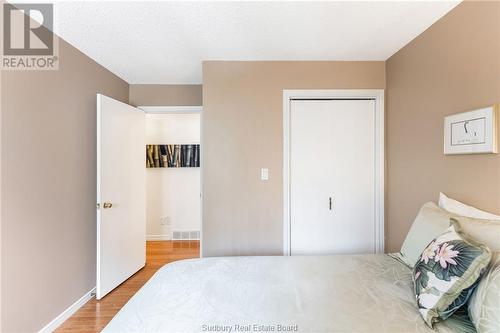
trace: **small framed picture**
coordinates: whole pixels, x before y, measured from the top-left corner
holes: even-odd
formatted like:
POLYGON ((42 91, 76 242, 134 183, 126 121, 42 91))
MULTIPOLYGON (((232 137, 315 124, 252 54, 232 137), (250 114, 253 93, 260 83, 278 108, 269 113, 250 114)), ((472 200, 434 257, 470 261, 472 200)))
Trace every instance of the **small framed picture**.
POLYGON ((448 155, 455 154, 469 154, 492 153, 497 153, 497 122, 498 104, 484 108, 475 110, 452 115, 445 117, 444 126, 444 154, 448 155))

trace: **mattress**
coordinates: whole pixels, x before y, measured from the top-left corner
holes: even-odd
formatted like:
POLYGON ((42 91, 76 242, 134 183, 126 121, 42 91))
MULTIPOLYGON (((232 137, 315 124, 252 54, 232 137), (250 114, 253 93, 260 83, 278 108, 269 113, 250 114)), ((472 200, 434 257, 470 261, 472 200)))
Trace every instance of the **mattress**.
POLYGON ((412 288, 411 269, 388 255, 337 255, 339 256, 242 257, 203 258, 179 261, 164 266, 134 295, 105 328, 103 332, 413 332, 475 332, 466 315, 456 316, 437 324, 434 331, 425 325, 417 310, 412 288))

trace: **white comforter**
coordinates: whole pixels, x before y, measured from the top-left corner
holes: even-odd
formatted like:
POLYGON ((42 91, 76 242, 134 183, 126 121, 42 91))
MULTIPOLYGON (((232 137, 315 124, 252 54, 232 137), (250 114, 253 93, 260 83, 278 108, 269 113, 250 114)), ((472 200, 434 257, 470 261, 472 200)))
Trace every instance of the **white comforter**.
MULTIPOLYGON (((354 255, 348 256, 239 257, 209 258, 178 261, 167 265, 160 269, 108 324, 103 332, 277 332, 282 331, 315 332, 432 332, 420 317, 414 300, 410 269, 388 255, 354 255)), ((451 319, 437 325, 439 332, 468 331, 471 326, 451 319)))

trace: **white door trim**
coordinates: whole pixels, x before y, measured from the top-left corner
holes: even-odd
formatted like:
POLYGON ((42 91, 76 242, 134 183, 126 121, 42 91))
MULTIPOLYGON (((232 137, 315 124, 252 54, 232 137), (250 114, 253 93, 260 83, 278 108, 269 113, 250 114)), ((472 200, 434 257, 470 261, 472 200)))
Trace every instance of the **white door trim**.
POLYGON ((375 99, 375 105, 375 200, 375 231, 374 235, 375 253, 384 253, 384 208, 385 186, 384 180, 385 172, 385 132, 384 89, 352 90, 348 90, 283 90, 283 255, 290 255, 291 244, 290 243, 290 144, 290 100, 296 99, 375 99))
POLYGON ((137 108, 141 109, 142 110, 146 113, 155 114, 186 114, 201 113, 202 111, 202 106, 138 106, 137 108))

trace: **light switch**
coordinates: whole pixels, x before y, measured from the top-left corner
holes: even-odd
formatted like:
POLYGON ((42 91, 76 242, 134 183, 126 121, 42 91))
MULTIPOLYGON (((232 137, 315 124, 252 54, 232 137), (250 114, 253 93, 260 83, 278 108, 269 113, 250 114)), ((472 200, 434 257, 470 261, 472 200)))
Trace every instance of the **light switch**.
POLYGON ((269 179, 269 170, 266 168, 262 168, 261 171, 261 180, 266 181, 269 179))

